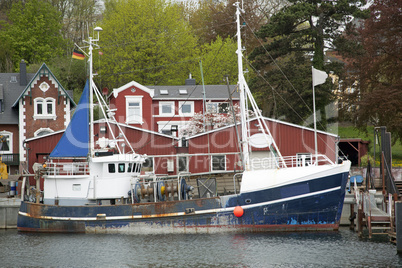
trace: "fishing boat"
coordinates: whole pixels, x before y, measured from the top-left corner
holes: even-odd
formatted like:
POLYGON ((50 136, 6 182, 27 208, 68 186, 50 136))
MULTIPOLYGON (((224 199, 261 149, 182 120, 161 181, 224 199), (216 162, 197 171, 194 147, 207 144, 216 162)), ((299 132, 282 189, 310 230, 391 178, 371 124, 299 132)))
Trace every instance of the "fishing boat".
MULTIPOLYGON (((92 45, 91 38, 89 43, 90 77, 86 85, 76 111, 67 129, 45 165, 37 167, 37 174, 43 174, 44 180, 43 198, 22 201, 18 217, 18 230, 30 232, 69 232, 102 233, 125 232, 143 233, 237 232, 338 230, 350 167, 349 160, 333 162, 326 156, 315 153, 310 159, 301 161, 295 156, 282 156, 269 130, 245 81, 243 74, 240 26, 240 6, 236 3, 238 49, 237 49, 241 115, 242 161, 241 186, 239 192, 220 196, 196 198, 192 193, 194 186, 187 184, 186 175, 179 175, 175 178, 142 177, 141 169, 147 156, 136 154, 133 150, 125 152, 122 142, 129 146, 130 142, 123 135, 114 135, 113 143, 117 144, 113 152, 106 150, 94 150, 93 117, 91 100, 93 92, 99 94, 92 80, 92 45), (246 112, 247 102, 251 104, 262 133, 275 156, 272 160, 272 168, 254 170, 250 163, 246 112)), ((112 111, 105 111, 105 118, 113 118, 112 111)))

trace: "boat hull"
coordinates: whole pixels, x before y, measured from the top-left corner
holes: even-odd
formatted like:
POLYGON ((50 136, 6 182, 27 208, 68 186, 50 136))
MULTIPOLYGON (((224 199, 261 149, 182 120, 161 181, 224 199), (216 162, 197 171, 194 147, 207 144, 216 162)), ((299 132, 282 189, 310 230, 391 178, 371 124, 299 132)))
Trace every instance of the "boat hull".
POLYGON ((72 232, 93 233, 128 232, 145 234, 150 233, 180 233, 225 232, 298 231, 338 230, 342 210, 348 176, 348 172, 337 174, 309 181, 299 182, 262 190, 227 196, 220 196, 211 198, 149 203, 109 205, 63 206, 40 204, 22 201, 18 217, 18 227, 19 231, 40 232, 72 232), (245 214, 239 217, 235 216, 233 212, 236 206, 241 206, 245 214))

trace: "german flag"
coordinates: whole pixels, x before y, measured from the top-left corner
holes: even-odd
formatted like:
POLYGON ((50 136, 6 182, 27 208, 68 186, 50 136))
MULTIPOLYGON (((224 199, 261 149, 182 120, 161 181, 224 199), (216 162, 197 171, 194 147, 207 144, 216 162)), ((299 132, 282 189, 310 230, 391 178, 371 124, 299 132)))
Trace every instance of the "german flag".
POLYGON ((82 60, 86 59, 85 58, 85 56, 82 52, 75 49, 74 50, 72 56, 72 58, 82 60))

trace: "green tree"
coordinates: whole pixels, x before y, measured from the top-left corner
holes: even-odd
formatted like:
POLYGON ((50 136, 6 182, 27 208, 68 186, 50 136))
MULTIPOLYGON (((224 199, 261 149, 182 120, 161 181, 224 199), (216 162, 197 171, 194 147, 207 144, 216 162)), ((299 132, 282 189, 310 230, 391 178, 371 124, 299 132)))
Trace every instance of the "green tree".
MULTIPOLYGON (((209 44, 204 44, 201 48, 201 54, 200 59, 202 62, 203 75, 204 79, 204 84, 226 84, 225 76, 228 74, 230 83, 237 83, 237 58, 235 53, 237 49, 237 44, 234 40, 230 38, 226 38, 225 40, 218 36, 216 40, 217 41, 213 41, 209 44)), ((201 70, 199 64, 194 64, 190 69, 193 76, 197 82, 201 83, 201 70)))
POLYGON ((49 2, 59 11, 63 19, 62 32, 64 38, 70 42, 67 45, 67 54, 71 55, 72 44, 76 43, 81 44, 83 40, 86 40, 89 34, 93 33, 88 31, 97 25, 95 24, 100 20, 102 16, 101 7, 101 1, 85 0, 46 0, 49 2))
MULTIPOLYGON (((358 17, 364 17, 366 13, 361 8, 365 1, 353 0, 326 1, 322 0, 289 0, 289 5, 271 17, 269 23, 261 27, 257 35, 264 41, 264 45, 256 49, 251 53, 250 58, 262 76, 252 82, 253 88, 257 90, 260 96, 274 95, 265 91, 267 87, 265 81, 269 81, 275 93, 288 92, 294 91, 297 98, 296 103, 305 103, 309 106, 292 105, 288 100, 285 107, 279 107, 279 102, 265 104, 266 107, 275 107, 281 114, 277 116, 283 116, 293 123, 302 123, 308 115, 305 111, 312 111, 312 102, 301 100, 307 93, 311 92, 311 63, 317 69, 338 73, 341 69, 338 63, 324 64, 324 49, 334 48, 332 41, 340 36, 342 27, 350 20, 351 16, 358 17), (283 70, 277 70, 277 66, 288 66, 283 70), (299 116, 294 117, 289 113, 295 113, 299 116), (281 79, 277 74, 283 72, 281 79), (306 76, 310 79, 305 81, 306 76), (288 75, 286 69, 290 71, 288 75), (275 77, 272 81, 270 77, 275 77)), ((326 121, 325 108, 333 99, 332 91, 336 88, 327 80, 326 84, 316 87, 316 102, 317 110, 321 110, 322 128, 326 128, 326 121)), ((270 110, 268 115, 272 114, 274 110, 270 110)), ((279 98, 271 98, 273 102, 279 98)))
POLYGON ((20 60, 23 59, 29 63, 39 63, 44 62, 54 57, 61 55, 64 41, 61 34, 61 18, 60 13, 56 11, 54 7, 47 2, 36 0, 29 0, 24 3, 20 2, 14 3, 8 15, 9 24, 4 21, 0 33, 0 44, 7 44, 9 51, 6 55, 1 55, 4 57, 10 56, 6 60, 11 60, 14 71, 18 70, 20 60))
POLYGON ((198 61, 197 42, 188 23, 182 15, 183 13, 178 5, 164 0, 134 0, 132 1, 120 1, 114 5, 108 4, 104 19, 102 25, 103 31, 101 35, 100 42, 102 49, 100 76, 103 84, 109 87, 116 87, 133 80, 146 85, 166 84, 182 84, 188 76, 191 64, 198 61))

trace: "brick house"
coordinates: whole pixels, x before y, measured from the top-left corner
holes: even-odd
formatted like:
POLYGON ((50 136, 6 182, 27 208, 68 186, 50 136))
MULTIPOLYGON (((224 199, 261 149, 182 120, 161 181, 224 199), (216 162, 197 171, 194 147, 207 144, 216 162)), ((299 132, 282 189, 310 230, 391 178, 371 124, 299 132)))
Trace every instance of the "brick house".
POLYGON ((19 166, 27 161, 27 157, 24 141, 29 138, 44 135, 65 129, 70 121, 70 109, 75 106, 72 96, 72 91, 66 91, 44 62, 35 74, 27 74, 26 69, 26 64, 23 60, 20 64, 20 73, 4 73, 0 74, 0 104, 1 108, 0 117, 0 135, 3 136, 0 152, 3 161, 8 167, 8 174, 15 174, 21 173, 21 168, 26 169, 25 165, 19 166))

